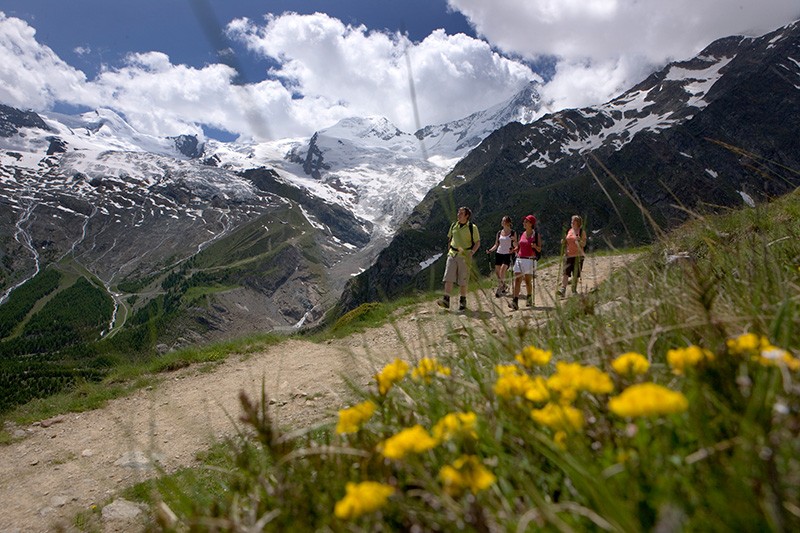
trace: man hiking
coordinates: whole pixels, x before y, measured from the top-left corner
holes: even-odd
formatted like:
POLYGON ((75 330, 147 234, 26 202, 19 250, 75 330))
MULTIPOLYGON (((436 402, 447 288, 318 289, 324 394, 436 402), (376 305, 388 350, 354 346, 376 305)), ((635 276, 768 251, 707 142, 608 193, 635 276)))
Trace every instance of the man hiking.
POLYGON ((450 298, 454 283, 458 283, 460 290, 459 312, 467 310, 466 299, 471 259, 480 246, 480 236, 477 226, 471 222, 471 210, 467 207, 459 207, 457 214, 457 221, 450 228, 448 232, 448 255, 443 280, 445 293, 437 305, 446 309, 450 309, 450 298))

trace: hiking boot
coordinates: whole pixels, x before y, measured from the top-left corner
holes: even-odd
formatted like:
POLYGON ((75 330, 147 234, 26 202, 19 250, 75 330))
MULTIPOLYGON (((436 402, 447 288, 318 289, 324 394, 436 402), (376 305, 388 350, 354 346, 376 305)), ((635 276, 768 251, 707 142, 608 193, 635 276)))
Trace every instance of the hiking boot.
POLYGON ((528 295, 526 298, 527 307, 530 308, 532 308, 534 304, 533 299, 533 295, 528 295))
POLYGON ((450 308, 450 296, 446 295, 444 296, 443 296, 441 300, 437 301, 437 305, 438 305, 443 308, 448 309, 450 308))
POLYGON ((460 297, 459 307, 459 311, 466 311, 467 309, 467 301, 466 297, 461 296, 463 297, 460 297))
POLYGON ((557 296, 562 297, 562 299, 565 295, 566 289, 565 287, 562 287, 557 290, 557 296))
POLYGON ((504 290, 500 287, 498 287, 495 292, 495 297, 498 298, 502 295, 503 291, 504 290))
POLYGON ((517 297, 514 297, 508 305, 512 310, 519 310, 518 299, 517 297))

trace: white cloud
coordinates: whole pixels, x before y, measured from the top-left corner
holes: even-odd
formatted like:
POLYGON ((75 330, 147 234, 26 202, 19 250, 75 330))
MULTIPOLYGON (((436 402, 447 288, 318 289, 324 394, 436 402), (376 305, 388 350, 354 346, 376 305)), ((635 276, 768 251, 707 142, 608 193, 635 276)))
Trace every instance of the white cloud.
POLYGON ((567 108, 590 106, 605 102, 628 89, 637 81, 643 79, 650 71, 651 65, 626 57, 614 59, 589 61, 585 59, 562 59, 556 64, 554 76, 541 88, 540 93, 549 111, 567 108))
MULTIPOLYGON (((800 17, 797 0, 770 0, 766 2, 721 0, 655 2, 642 0, 448 0, 451 7, 464 13, 486 41, 436 30, 419 42, 410 42, 400 34, 349 25, 325 14, 301 15, 290 13, 267 16, 261 24, 244 18, 232 21, 227 28, 229 35, 275 65, 265 80, 244 86, 235 83, 235 72, 223 63, 196 68, 173 63, 168 55, 158 52, 131 54, 121 68, 104 67, 92 81, 62 60, 54 51, 36 41, 36 30, 22 20, 0 14, 0 103, 46 111, 56 102, 110 108, 124 114, 136 129, 161 136, 198 131, 203 124, 251 138, 280 138, 305 135, 352 115, 382 115, 407 132, 416 129, 410 83, 412 79, 421 126, 458 119, 508 98, 536 75, 524 64, 497 52, 529 58, 556 57, 555 73, 541 92, 553 109, 602 103, 643 79, 654 67, 673 59, 689 58, 718 37, 739 33, 758 35, 800 17)), ((77 47, 75 53, 89 53, 88 48, 77 47)))
POLYGON ((90 84, 91 88, 105 104, 125 114, 128 120, 136 129, 160 135, 173 135, 200 130, 192 124, 204 124, 231 131, 265 135, 264 120, 257 120, 258 115, 267 112, 265 108, 275 97, 268 89, 272 89, 278 94, 286 92, 278 83, 268 87, 257 85, 247 87, 237 86, 232 83, 236 73, 232 68, 221 64, 212 64, 199 69, 171 63, 168 56, 159 52, 128 55, 126 67, 114 70, 105 69, 90 84), (254 105, 251 93, 266 97, 260 105, 254 105))
POLYGON ((717 38, 738 34, 757 36, 800 18, 800 4, 795 0, 767 0, 763 2, 752 0, 682 0, 659 1, 653 0, 524 0, 448 0, 449 6, 465 15, 475 27, 477 32, 502 50, 529 58, 556 56, 558 62, 556 75, 546 92, 556 105, 581 105, 591 99, 584 91, 590 91, 597 99, 593 104, 607 100, 641 80, 650 68, 670 61, 690 58, 717 38), (587 82, 594 77, 598 85, 587 82))
POLYGON ((0 11, 0 98, 0 102, 21 108, 44 109, 52 105, 56 99, 73 103, 88 97, 84 92, 85 76, 81 71, 71 67, 59 58, 49 47, 39 44, 35 38, 35 30, 22 20, 8 17, 0 11))
MULTIPOLYGON (((493 51, 487 43, 461 34, 451 36, 438 29, 419 43, 412 43, 402 36, 383 32, 370 32, 363 26, 349 26, 325 14, 303 15, 289 13, 279 16, 268 16, 265 24, 260 26, 247 19, 234 20, 228 27, 229 34, 245 43, 251 49, 281 64, 271 72, 297 93, 317 101, 340 105, 342 115, 384 115, 406 132, 416 129, 409 79, 409 63, 417 100, 417 104, 422 125, 435 124, 460 118, 507 98, 536 76, 523 64, 507 59, 493 51)), ((304 109, 305 103, 300 99, 295 105, 304 109)))
POLYGON ((417 44, 396 33, 369 32, 364 26, 350 26, 324 14, 268 16, 263 26, 244 19, 234 21, 227 27, 230 34, 278 65, 264 81, 243 86, 235 84, 235 70, 223 64, 212 64, 199 68, 173 64, 167 54, 156 52, 130 54, 121 68, 103 67, 95 79, 88 81, 83 73, 62 61, 51 49, 36 42, 35 30, 23 21, 0 14, 0 78, 6 82, 0 90, 0 101, 20 107, 47 110, 57 101, 94 107, 108 107, 124 115, 137 130, 161 136, 200 131, 200 123, 247 137, 264 139, 308 135, 345 117, 357 115, 384 115, 405 131, 416 130, 409 78, 410 63, 421 125, 435 124, 460 118, 510 97, 536 75, 526 66, 497 54, 486 42, 463 35, 451 36, 437 30, 417 44))

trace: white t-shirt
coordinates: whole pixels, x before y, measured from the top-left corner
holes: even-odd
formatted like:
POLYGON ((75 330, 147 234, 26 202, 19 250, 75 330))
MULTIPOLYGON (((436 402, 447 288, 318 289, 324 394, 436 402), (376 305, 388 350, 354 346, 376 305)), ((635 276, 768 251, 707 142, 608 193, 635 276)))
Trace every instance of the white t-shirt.
POLYGON ((512 234, 503 235, 501 230, 498 240, 499 243, 497 248, 496 253, 506 255, 511 253, 512 241, 512 234))

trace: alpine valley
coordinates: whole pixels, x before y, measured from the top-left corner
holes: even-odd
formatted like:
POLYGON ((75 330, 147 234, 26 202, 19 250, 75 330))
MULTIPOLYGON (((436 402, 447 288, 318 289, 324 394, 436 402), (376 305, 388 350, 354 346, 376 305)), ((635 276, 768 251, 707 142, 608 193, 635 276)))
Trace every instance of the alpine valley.
POLYGON ((402 132, 382 117, 353 117, 308 137, 265 143, 225 143, 189 136, 155 138, 136 131, 112 110, 100 109, 77 116, 41 114, 0 105, 0 367, 3 382, 11 375, 53 376, 69 381, 60 365, 86 359, 86 367, 96 368, 110 354, 141 354, 265 331, 293 329, 317 323, 338 299, 347 280, 367 268, 410 212, 457 161, 494 130, 510 122, 529 119, 539 113, 539 96, 533 83, 511 100, 453 123, 429 127, 414 134, 402 132))
POLYGON ((266 143, 224 142, 188 136, 157 138, 136 131, 110 109, 100 109, 80 115, 43 114, 0 106, 0 382, 42 378, 54 390, 77 378, 99 375, 110 354, 140 354, 260 331, 291 329, 319 323, 329 310, 339 314, 363 303, 440 283, 445 234, 458 205, 471 205, 488 247, 503 213, 519 217, 532 211, 540 219, 547 254, 558 254, 560 232, 572 213, 585 214, 595 247, 645 243, 653 239, 656 227, 667 229, 685 220, 688 209, 742 205, 785 193, 800 184, 800 22, 759 38, 731 37, 715 42, 693 59, 668 65, 614 100, 600 106, 545 114, 534 82, 510 100, 460 120, 406 134, 382 117, 352 117, 303 139, 288 139, 266 143))

